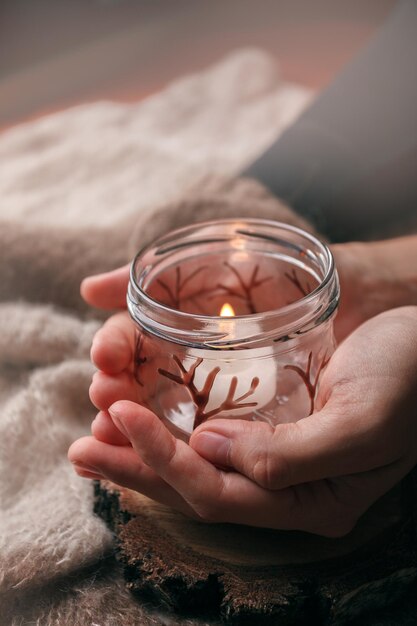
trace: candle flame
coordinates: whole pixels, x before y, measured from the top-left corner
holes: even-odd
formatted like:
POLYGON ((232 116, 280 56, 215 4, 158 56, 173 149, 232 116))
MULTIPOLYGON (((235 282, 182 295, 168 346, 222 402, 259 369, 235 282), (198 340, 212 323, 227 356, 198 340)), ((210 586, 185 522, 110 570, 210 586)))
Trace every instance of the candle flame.
POLYGON ((234 317, 235 315, 234 309, 233 308, 229 303, 225 303, 222 307, 220 312, 220 316, 223 317, 234 317))

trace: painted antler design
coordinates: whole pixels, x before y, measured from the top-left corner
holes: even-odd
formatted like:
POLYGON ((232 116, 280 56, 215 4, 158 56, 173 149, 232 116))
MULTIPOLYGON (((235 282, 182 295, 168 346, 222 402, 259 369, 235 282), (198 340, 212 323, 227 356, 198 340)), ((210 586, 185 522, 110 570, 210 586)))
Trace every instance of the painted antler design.
POLYGON ((311 291, 312 290, 310 285, 307 281, 305 287, 303 287, 297 275, 295 270, 293 269, 291 274, 287 272, 284 273, 284 275, 290 282, 294 284, 294 285, 300 292, 303 296, 304 296, 308 295, 311 291))
POLYGON ((213 387, 215 379, 220 371, 220 367, 216 367, 208 374, 203 387, 200 392, 196 387, 194 381, 196 370, 202 362, 203 358, 198 358, 188 371, 185 368, 178 357, 174 354, 173 358, 180 371, 179 375, 173 373, 162 369, 158 369, 159 374, 180 385, 186 386, 196 407, 196 411, 195 415, 193 429, 211 417, 225 410, 254 407, 258 402, 241 402, 252 395, 259 384, 259 378, 253 378, 249 389, 246 393, 235 399, 235 394, 238 382, 238 378, 235 376, 231 379, 229 390, 225 399, 220 406, 207 412, 205 410, 209 401, 210 392, 213 387))
POLYGON ((316 375, 313 381, 311 381, 311 369, 313 352, 310 352, 308 358, 307 367, 305 371, 301 367, 294 365, 288 365, 284 366, 284 369, 288 369, 294 371, 299 375, 306 387, 310 400, 310 411, 308 415, 311 415, 314 411, 314 406, 320 374, 329 361, 331 357, 324 356, 317 370, 316 375))
POLYGON ((141 356, 143 345, 143 335, 140 333, 138 333, 135 350, 134 367, 134 375, 135 379, 142 388, 144 385, 139 376, 139 372, 141 365, 147 361, 147 357, 141 356))
POLYGON ((230 269, 236 277, 241 288, 242 292, 236 290, 224 284, 217 284, 217 288, 223 290, 230 295, 241 299, 245 300, 251 314, 257 313, 252 296, 252 291, 256 288, 273 278, 272 276, 268 276, 259 280, 257 277, 259 270, 259 263, 254 268, 248 283, 244 281, 238 270, 226 261, 224 265, 230 269))
POLYGON ((212 288, 205 287, 205 288, 196 290, 185 297, 183 293, 185 286, 201 272, 207 270, 208 266, 203 266, 192 272, 184 279, 181 278, 181 267, 175 267, 175 278, 174 285, 170 286, 165 280, 157 279, 156 281, 164 291, 168 297, 170 305, 177 309, 180 309, 182 301, 187 300, 191 302, 204 313, 206 313, 197 300, 198 297, 203 295, 210 300, 217 296, 216 292, 220 290, 230 295, 245 301, 250 313, 257 313, 252 294, 253 290, 273 278, 271 275, 260 279, 258 277, 259 267, 258 263, 254 268, 252 274, 248 282, 244 281, 239 271, 227 261, 223 263, 234 275, 239 283, 237 289, 221 283, 212 288))
MULTIPOLYGON (((175 283, 173 289, 166 283, 160 279, 156 281, 167 294, 174 308, 180 309, 180 305, 183 291, 186 285, 201 272, 206 270, 208 266, 201 266, 195 270, 184 279, 181 279, 181 267, 175 267, 175 283)), ((192 300, 206 291, 201 289, 187 296, 187 299, 192 300)))

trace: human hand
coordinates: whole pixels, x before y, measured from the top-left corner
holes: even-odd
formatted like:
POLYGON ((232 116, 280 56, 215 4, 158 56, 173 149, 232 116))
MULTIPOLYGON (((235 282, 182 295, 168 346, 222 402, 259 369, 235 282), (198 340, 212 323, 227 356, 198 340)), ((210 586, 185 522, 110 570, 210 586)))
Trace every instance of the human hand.
POLYGON ((335 321, 336 339, 341 340, 366 320, 386 310, 409 305, 417 305, 417 235, 373 242, 352 242, 330 246, 334 257, 339 276, 341 288, 341 299, 338 314, 335 321))
POLYGON ((266 423, 237 420, 214 420, 202 425, 192 434, 189 445, 174 438, 155 415, 136 404, 128 365, 126 345, 132 347, 127 313, 112 318, 100 332, 92 354, 103 365, 113 349, 119 356, 111 362, 112 376, 101 372, 92 387, 92 399, 102 409, 92 426, 93 436, 80 439, 72 445, 68 455, 79 474, 92 478, 104 477, 128 487, 203 521, 230 522, 282 529, 298 529, 333 537, 347 534, 365 510, 410 471, 417 461, 417 307, 404 307, 380 315, 362 325, 336 350, 323 376, 317 400, 317 413, 295 423, 281 424, 273 428, 266 423))

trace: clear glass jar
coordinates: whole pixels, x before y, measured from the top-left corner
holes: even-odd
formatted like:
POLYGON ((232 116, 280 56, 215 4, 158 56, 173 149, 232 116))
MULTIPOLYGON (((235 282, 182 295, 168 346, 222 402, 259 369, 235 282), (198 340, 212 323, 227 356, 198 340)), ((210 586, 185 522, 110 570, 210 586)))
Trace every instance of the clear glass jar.
POLYGON ((193 429, 206 420, 220 417, 267 421, 272 425, 301 419, 314 411, 320 377, 335 348, 333 321, 339 299, 339 283, 332 256, 328 247, 312 235, 286 224, 260 219, 225 219, 199 224, 173 231, 138 253, 133 262, 127 300, 130 314, 138 328, 134 371, 139 401, 157 414, 175 435, 187 440, 193 429))

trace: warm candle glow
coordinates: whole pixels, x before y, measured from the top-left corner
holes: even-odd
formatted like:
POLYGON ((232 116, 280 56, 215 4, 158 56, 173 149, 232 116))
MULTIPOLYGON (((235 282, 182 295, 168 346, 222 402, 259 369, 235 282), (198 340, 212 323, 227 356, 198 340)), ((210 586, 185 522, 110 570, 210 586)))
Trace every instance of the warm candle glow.
POLYGON ((234 309, 233 308, 229 303, 225 303, 222 307, 220 312, 220 316, 223 317, 234 317, 235 315, 234 309))

